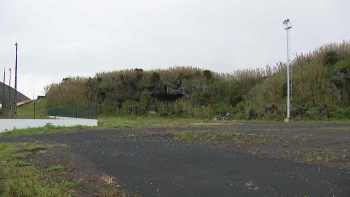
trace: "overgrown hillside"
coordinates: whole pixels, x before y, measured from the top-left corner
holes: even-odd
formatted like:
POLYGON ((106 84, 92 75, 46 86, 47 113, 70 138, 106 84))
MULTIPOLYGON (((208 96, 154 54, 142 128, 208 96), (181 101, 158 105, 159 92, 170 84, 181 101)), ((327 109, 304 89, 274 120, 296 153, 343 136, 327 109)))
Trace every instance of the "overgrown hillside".
MULTIPOLYGON (((249 115, 249 118, 280 119, 285 118, 286 110, 286 65, 281 62, 272 67, 267 65, 265 69, 249 69, 239 70, 232 73, 220 73, 193 67, 172 67, 168 69, 161 69, 144 71, 140 69, 133 69, 98 73, 92 78, 70 77, 64 78, 61 83, 50 85, 47 89, 47 98, 51 106, 57 104, 81 104, 95 102, 99 104, 99 113, 106 115, 128 114, 132 111, 143 113, 148 110, 148 107, 154 105, 158 113, 165 116, 172 115, 178 115, 201 118, 210 118, 220 116, 227 112, 235 114, 235 118, 241 119, 249 115)), ((307 113, 307 118, 315 119, 319 114, 318 108, 324 104, 328 107, 325 111, 330 119, 344 119, 349 117, 350 110, 349 106, 350 86, 350 43, 345 41, 343 43, 325 45, 307 54, 298 55, 292 62, 293 94, 293 103, 292 107, 294 116, 307 113), (303 108, 303 113, 299 111, 303 108)))

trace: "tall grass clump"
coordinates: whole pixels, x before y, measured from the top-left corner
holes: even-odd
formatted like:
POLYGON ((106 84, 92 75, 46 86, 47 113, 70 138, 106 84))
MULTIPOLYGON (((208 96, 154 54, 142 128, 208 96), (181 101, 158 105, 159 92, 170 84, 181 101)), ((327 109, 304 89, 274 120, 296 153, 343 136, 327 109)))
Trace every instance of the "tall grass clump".
MULTIPOLYGON (((292 96, 298 100, 293 107, 300 107, 309 104, 308 106, 318 107, 325 103, 329 106, 339 106, 345 103, 348 104, 348 98, 340 101, 334 93, 334 86, 331 80, 334 70, 338 65, 333 61, 331 65, 327 60, 327 53, 331 52, 335 52, 338 61, 342 60, 346 60, 350 58, 350 43, 345 41, 343 43, 337 44, 331 44, 325 45, 317 49, 313 52, 298 55, 293 61, 291 65, 292 81, 292 96)), ((269 76, 260 84, 252 88, 246 96, 247 112, 251 107, 259 111, 264 111, 267 106, 271 104, 282 103, 286 100, 286 82, 287 80, 286 65, 282 64, 280 71, 269 76)))

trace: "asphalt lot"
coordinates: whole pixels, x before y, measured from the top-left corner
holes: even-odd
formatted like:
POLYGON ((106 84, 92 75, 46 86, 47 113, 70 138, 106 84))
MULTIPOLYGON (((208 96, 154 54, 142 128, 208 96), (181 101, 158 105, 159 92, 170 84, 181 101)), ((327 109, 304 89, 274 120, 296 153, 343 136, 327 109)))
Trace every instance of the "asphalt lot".
POLYGON ((235 151, 183 143, 175 141, 137 137, 133 137, 134 133, 163 132, 174 130, 236 130, 249 133, 261 133, 271 130, 270 132, 287 132, 290 128, 305 134, 319 132, 325 135, 334 135, 339 133, 347 138, 350 133, 345 129, 350 128, 350 124, 294 124, 272 123, 247 123, 242 125, 231 125, 226 127, 214 128, 158 129, 117 130, 103 131, 87 131, 65 134, 26 136, 11 138, 0 138, 0 142, 37 142, 53 144, 67 144, 70 150, 89 160, 100 171, 117 178, 118 182, 125 185, 127 189, 142 196, 282 196, 350 196, 350 169, 340 169, 290 161, 281 158, 265 157, 235 151))

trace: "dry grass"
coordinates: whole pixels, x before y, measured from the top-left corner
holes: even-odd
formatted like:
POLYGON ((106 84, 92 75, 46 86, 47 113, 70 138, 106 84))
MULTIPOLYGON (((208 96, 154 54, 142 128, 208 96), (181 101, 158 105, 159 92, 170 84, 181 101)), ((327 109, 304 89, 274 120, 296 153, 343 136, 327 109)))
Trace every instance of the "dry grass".
MULTIPOLYGON (((296 57, 292 63, 292 79, 293 77, 292 86, 293 84, 292 90, 293 98, 297 97, 300 103, 309 103, 316 107, 317 107, 325 103, 329 106, 340 105, 336 95, 332 94, 332 88, 330 78, 327 73, 328 65, 325 65, 325 53, 331 51, 335 51, 339 58, 350 58, 350 43, 346 41, 342 43, 338 44, 331 44, 325 45, 307 54, 301 54, 296 57)), ((253 108, 259 111, 264 111, 267 105, 281 102, 285 99, 284 92, 281 87, 287 81, 286 66, 281 64, 278 74, 271 75, 260 85, 256 86, 250 91, 246 97, 247 103, 246 110, 253 108)), ((283 107, 280 111, 287 111, 283 107)))
POLYGON ((46 153, 46 150, 40 150, 36 153, 42 154, 46 153))
POLYGON ((113 177, 106 175, 102 176, 101 178, 106 184, 110 185, 115 183, 116 179, 113 177))
POLYGON ((86 103, 90 102, 88 98, 90 98, 88 96, 92 93, 87 90, 86 84, 88 81, 88 79, 83 77, 73 77, 61 82, 57 84, 51 84, 49 90, 46 95, 48 100, 51 105, 58 103, 70 104, 81 103, 86 103))

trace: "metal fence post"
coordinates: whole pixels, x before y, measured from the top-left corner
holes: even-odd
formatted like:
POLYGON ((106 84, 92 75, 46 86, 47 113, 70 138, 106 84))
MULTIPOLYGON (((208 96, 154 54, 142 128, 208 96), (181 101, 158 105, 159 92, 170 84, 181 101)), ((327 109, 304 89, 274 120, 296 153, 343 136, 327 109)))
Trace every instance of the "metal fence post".
POLYGON ((36 104, 34 100, 34 102, 34 120, 35 118, 35 106, 36 104))
POLYGON ((56 120, 57 118, 57 102, 56 104, 55 117, 56 120))
POLYGON ((90 113, 90 105, 88 105, 87 110, 88 112, 87 119, 91 118, 89 117, 90 113))
POLYGON ((77 114, 77 102, 76 105, 76 120, 78 115, 77 114))

